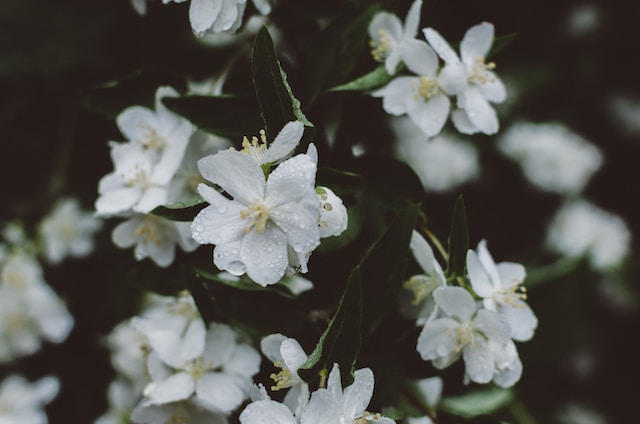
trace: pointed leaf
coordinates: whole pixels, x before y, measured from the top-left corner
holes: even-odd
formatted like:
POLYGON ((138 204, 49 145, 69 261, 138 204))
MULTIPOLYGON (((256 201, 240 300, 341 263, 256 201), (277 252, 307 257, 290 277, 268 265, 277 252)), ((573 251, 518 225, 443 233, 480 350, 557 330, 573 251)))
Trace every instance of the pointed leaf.
POLYGON ((163 103, 172 111, 186 118, 203 130, 222 137, 236 139, 249 134, 257 134, 262 125, 258 106, 253 96, 199 96, 194 95, 178 98, 162 98, 163 103))
POLYGON ((329 91, 365 91, 372 90, 387 84, 395 77, 388 74, 384 65, 381 65, 368 73, 349 82, 331 88, 329 91))
POLYGON ((466 258, 469 242, 468 227, 464 202, 461 194, 457 200, 454 207, 452 219, 451 230, 449 238, 449 257, 446 274, 449 277, 464 277, 466 265, 466 258))
POLYGON ((251 62, 254 87, 265 129, 269 140, 273 139, 286 123, 295 120, 299 120, 309 127, 313 127, 312 123, 308 120, 301 110, 299 100, 294 96, 290 86, 287 81, 287 77, 280 64, 270 34, 265 26, 257 34, 254 42, 251 62))

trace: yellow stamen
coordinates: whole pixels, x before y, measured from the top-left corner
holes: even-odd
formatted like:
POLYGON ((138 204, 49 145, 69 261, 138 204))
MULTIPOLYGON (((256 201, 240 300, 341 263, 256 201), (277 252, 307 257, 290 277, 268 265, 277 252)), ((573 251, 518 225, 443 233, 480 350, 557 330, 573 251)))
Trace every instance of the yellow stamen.
POLYGON ((467 79, 469 83, 485 84, 486 83, 495 81, 495 76, 489 72, 494 69, 495 69, 496 65, 494 62, 485 63, 485 58, 482 56, 476 58, 473 65, 470 73, 467 79))
POLYGON ((269 208, 263 203, 259 200, 255 200, 249 205, 244 209, 240 210, 240 217, 243 219, 250 219, 250 224, 244 228, 244 232, 247 233, 254 227, 257 233, 261 233, 265 229, 267 222, 269 218, 269 208))

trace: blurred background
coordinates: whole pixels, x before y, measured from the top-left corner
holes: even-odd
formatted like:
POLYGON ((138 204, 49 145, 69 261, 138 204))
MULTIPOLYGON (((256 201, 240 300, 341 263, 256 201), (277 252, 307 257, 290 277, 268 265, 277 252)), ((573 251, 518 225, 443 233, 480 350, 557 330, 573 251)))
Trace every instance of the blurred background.
MULTIPOLYGON (((497 108, 502 130, 495 136, 458 136, 476 149, 478 169, 474 177, 446 189, 427 188, 427 214, 446 231, 455 199, 462 192, 466 203, 472 247, 485 237, 496 260, 525 263, 531 277, 528 300, 540 321, 534 340, 519 346, 525 371, 517 386, 523 422, 623 423, 635 417, 640 348, 636 340, 640 333, 638 244, 640 203, 637 199, 640 149, 640 87, 637 70, 640 52, 635 34, 640 12, 640 3, 624 1, 540 2, 486 1, 478 2, 425 0, 420 27, 432 26, 455 45, 469 27, 486 20, 493 23, 504 47, 490 56, 509 91, 508 100, 497 108), (501 136, 516 123, 557 124, 599 149, 603 160, 581 189, 568 193, 537 187, 513 158, 499 150, 501 136), (620 219, 631 236, 619 263, 599 268, 586 260, 567 261, 547 243, 549 225, 560 208, 573 199, 581 199, 620 219)), ((22 0, 0 4, 0 161, 1 225, 19 220, 30 234, 61 196, 77 197, 86 210, 92 210, 99 179, 112 170, 108 140, 122 140, 113 119, 133 98, 149 104, 158 84, 184 84, 184 77, 197 81, 220 73, 232 49, 207 45, 191 35, 187 4, 165 4, 149 1, 146 17, 137 14, 128 0, 22 0), (132 74, 132 84, 118 97, 95 97, 95 88, 132 74), (146 77, 136 80, 135 74, 143 69, 146 77)), ((83 259, 71 259, 58 266, 44 265, 45 279, 66 302, 76 325, 64 344, 47 344, 37 353, 0 366, 0 377, 18 372, 33 380, 49 373, 61 378, 60 394, 47 408, 51 423, 90 423, 107 408, 105 390, 113 374, 103 339, 115 324, 135 313, 145 283, 136 280, 134 268, 154 272, 152 263, 136 263, 131 252, 117 249, 110 241, 111 222, 107 222, 97 239, 95 254, 83 259)), ((285 69, 294 76, 298 58, 305 56, 305 43, 290 36, 311 31, 303 19, 287 19, 287 0, 280 0, 274 16, 280 26, 285 69)), ((359 123, 378 136, 363 147, 393 155, 393 131, 376 127, 387 121, 378 101, 368 98, 359 123)), ((297 9, 321 12, 342 2, 297 0, 297 9)), ((385 1, 382 7, 403 17, 410 6, 408 1, 385 1)), ((239 70, 230 85, 248 82, 248 61, 244 74, 239 70)), ((362 74, 373 66, 369 57, 360 62, 362 74)), ((600 239, 606 240, 614 230, 603 230, 600 239)), ((171 290, 170 271, 162 276, 171 290)), ((575 231, 590 232, 591 223, 575 231)))

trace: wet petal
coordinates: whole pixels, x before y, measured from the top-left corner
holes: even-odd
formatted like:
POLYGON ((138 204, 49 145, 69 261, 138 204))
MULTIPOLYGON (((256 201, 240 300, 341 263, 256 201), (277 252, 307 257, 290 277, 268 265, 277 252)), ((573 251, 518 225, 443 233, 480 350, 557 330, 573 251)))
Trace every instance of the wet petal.
POLYGON ((255 231, 250 231, 243 239, 240 251, 242 261, 245 265, 247 274, 253 281, 263 286, 276 283, 282 278, 288 265, 287 244, 287 240, 285 235, 282 230, 269 223, 260 234, 255 231))
POLYGON ((264 174, 258 163, 249 156, 238 151, 230 150, 225 150, 199 160, 198 163, 198 168, 202 176, 206 179, 220 186, 235 199, 245 204, 249 204, 258 199, 263 199, 264 195, 265 179, 264 174))
POLYGON ((462 61, 466 63, 470 63, 479 58, 485 58, 493 42, 494 36, 494 28, 492 24, 487 22, 482 23, 474 26, 467 30, 460 45, 460 49, 462 61))

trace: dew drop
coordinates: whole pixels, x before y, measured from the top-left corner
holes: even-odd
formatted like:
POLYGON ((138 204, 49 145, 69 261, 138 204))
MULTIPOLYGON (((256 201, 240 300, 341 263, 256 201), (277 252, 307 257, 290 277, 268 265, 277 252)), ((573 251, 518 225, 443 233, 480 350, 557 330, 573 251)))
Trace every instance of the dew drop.
POLYGON ((227 212, 228 208, 226 205, 222 205, 218 207, 217 211, 219 214, 223 214, 227 212))

